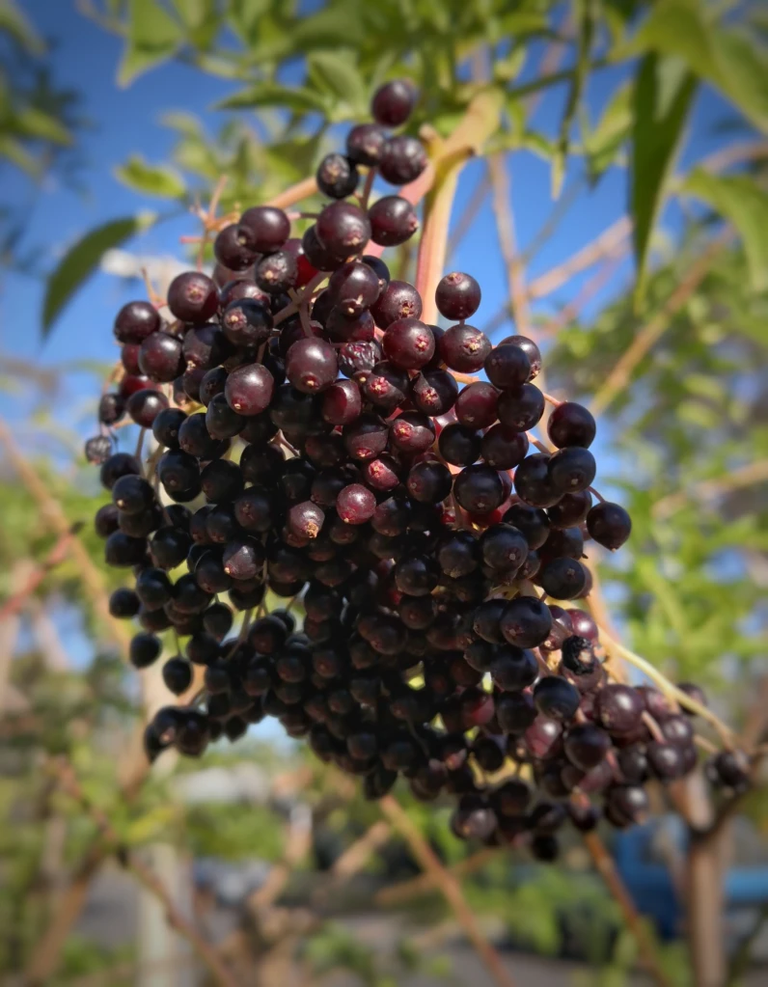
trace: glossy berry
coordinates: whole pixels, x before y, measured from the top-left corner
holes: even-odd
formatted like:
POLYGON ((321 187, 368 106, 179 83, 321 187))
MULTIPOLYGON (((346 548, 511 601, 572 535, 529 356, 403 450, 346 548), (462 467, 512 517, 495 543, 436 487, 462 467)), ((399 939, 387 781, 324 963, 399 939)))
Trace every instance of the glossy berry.
POLYGON ((365 523, 372 517, 376 506, 376 499, 372 492, 360 484, 351 484, 342 490, 336 500, 336 510, 341 520, 348 524, 357 525, 365 523))
POLYGON ((201 324, 210 320, 217 313, 219 300, 216 286, 212 279, 200 272, 186 272, 177 276, 171 283, 168 290, 168 306, 175 317, 187 323, 201 324))
POLYGON ((139 354, 139 365, 143 374, 155 382, 170 382, 178 376, 183 367, 182 342, 176 337, 160 331, 149 336, 142 342, 139 354))
POLYGON ((367 166, 375 166, 378 162, 384 145, 387 139, 385 131, 378 124, 359 124, 351 129, 346 140, 346 148, 347 156, 352 162, 367 166))
POLYGON ((441 358, 450 369, 464 373, 473 373, 481 369, 491 351, 491 344, 485 334, 470 325, 460 324, 450 328, 440 339, 439 350, 441 358))
POLYGON ((412 111, 418 95, 417 91, 409 80, 400 79, 385 83, 376 90, 371 103, 371 112, 377 123, 386 126, 397 127, 406 122, 412 111))
POLYGON ((588 532, 594 540, 604 547, 614 551, 621 547, 627 540, 631 533, 631 519, 627 511, 618 504, 605 501, 597 504, 589 510, 586 519, 588 532))
POLYGON ((231 224, 219 232, 214 242, 214 254, 219 262, 230 270, 239 272, 244 271, 253 265, 258 256, 254 243, 254 237, 248 228, 239 224, 231 224))
POLYGON ((315 338, 304 338, 293 344, 288 353, 286 364, 286 375, 291 384, 298 390, 308 394, 319 393, 335 382, 338 371, 338 362, 333 347, 323 340, 315 338))
POLYGON ((136 392, 129 397, 126 406, 126 410, 133 421, 142 428, 152 428, 157 417, 163 410, 168 408, 168 399, 161 391, 145 389, 136 392))
POLYGON ((410 239, 418 229, 419 223, 415 209, 408 200, 399 196, 394 195, 383 197, 375 202, 368 210, 368 216, 371 226, 371 238, 373 242, 386 247, 397 246, 404 243, 410 239))
POLYGON ((595 437, 596 431, 596 424, 594 418, 588 409, 575 402, 564 402, 554 408, 547 424, 548 434, 553 444, 559 448, 576 446, 586 448, 590 446, 595 437))
POLYGON ((160 317, 157 311, 148 301, 132 301, 123 306, 116 317, 114 325, 114 334, 119 343, 140 344, 148 335, 160 330, 162 325, 160 317))
POLYGON ((572 719, 579 707, 580 699, 578 691, 567 681, 557 676, 545 676, 539 680, 534 689, 533 695, 534 703, 539 713, 550 719, 566 723, 572 719))
POLYGON ((439 312, 446 318, 453 321, 463 320, 472 316, 479 307, 481 299, 481 290, 477 281, 470 275, 459 272, 452 272, 441 279, 435 291, 435 301, 439 312))
POLYGON ((258 286, 271 295, 278 295, 295 286, 298 276, 298 269, 297 260, 290 251, 282 250, 262 256, 254 268, 254 277, 258 286))
POLYGON ((316 177, 318 187, 323 194, 335 199, 343 199, 352 194, 357 187, 359 177, 356 166, 349 158, 337 153, 332 153, 325 156, 317 168, 316 177))
POLYGON ((383 179, 391 184, 399 186, 413 182, 422 174, 428 163, 427 154, 421 142, 416 138, 408 136, 395 136, 386 141, 381 152, 379 162, 379 170, 383 179))
POLYGON ((274 379, 268 370, 260 364, 250 364, 238 368, 231 373, 227 380, 224 392, 227 402, 233 411, 241 415, 257 415, 266 410, 269 406, 274 393, 274 379))
POLYGON ((285 212, 278 208, 267 206, 258 206, 247 209, 240 218, 240 224, 250 231, 253 241, 253 249, 259 253, 267 253, 279 250, 285 243, 290 235, 290 222, 285 212))

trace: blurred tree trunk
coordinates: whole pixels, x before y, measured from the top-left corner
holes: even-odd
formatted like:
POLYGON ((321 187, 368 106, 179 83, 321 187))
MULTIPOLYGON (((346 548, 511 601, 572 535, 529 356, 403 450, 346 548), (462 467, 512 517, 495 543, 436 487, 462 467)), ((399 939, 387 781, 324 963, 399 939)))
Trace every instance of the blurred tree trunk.
POLYGON ((714 812, 702 774, 698 772, 686 782, 685 789, 689 830, 689 846, 687 864, 686 898, 688 929, 688 941, 694 987, 723 987, 726 980, 726 965, 724 923, 723 850, 727 828, 708 835, 707 830, 713 823, 714 812))

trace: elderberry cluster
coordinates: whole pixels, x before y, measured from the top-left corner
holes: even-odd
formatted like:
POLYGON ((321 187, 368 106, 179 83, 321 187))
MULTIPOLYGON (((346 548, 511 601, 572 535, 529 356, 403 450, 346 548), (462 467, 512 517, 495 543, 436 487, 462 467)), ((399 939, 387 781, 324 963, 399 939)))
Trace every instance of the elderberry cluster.
MULTIPOLYGON (((542 358, 533 340, 513 334, 496 345, 468 322, 480 305, 480 286, 469 274, 449 273, 435 288, 435 302, 448 328, 421 322, 422 299, 413 284, 393 279, 374 249, 403 243, 419 228, 415 209, 405 196, 357 197, 359 165, 400 186, 419 177, 427 161, 419 140, 385 131, 406 122, 417 94, 408 82, 383 85, 372 100, 375 122, 351 129, 345 155, 328 155, 317 170, 318 188, 331 199, 300 238, 291 238, 291 219, 281 208, 254 206, 217 234, 215 277, 192 271, 176 277, 161 310, 144 301, 129 302, 117 315, 114 331, 121 348, 122 378, 100 401, 101 434, 86 449, 112 499, 95 516, 108 564, 134 569, 135 586, 115 591, 109 604, 114 617, 139 619, 129 658, 138 669, 154 663, 163 649, 159 633, 173 628, 181 651, 162 666, 166 686, 181 697, 191 689, 194 665, 204 666, 203 689, 185 704, 161 710, 146 729, 146 750, 152 759, 169 746, 194 756, 222 734, 233 741, 265 716, 276 717, 291 737, 305 737, 318 757, 362 778, 366 795, 380 798, 402 774, 420 800, 455 795, 454 831, 490 843, 528 842, 541 860, 557 855, 556 831, 569 817, 579 829, 593 828, 601 814, 618 827, 638 821, 647 809, 646 781, 679 779, 697 764, 691 722, 656 690, 611 682, 602 663, 597 626, 584 610, 566 604, 590 594, 590 575, 582 560, 589 540, 614 551, 628 539, 631 523, 625 509, 593 493, 595 420, 587 409, 573 402, 557 403, 544 428, 553 451, 531 451, 530 431, 542 423, 546 397, 535 384, 542 358), (155 438, 148 460, 113 450, 114 427, 125 415, 155 438), (267 594, 299 601, 305 616, 300 630, 289 607, 262 613, 267 594), (239 635, 230 638, 235 610, 245 614, 239 635)), ((746 781, 748 765, 726 752, 712 769, 723 784, 736 789, 746 781)))

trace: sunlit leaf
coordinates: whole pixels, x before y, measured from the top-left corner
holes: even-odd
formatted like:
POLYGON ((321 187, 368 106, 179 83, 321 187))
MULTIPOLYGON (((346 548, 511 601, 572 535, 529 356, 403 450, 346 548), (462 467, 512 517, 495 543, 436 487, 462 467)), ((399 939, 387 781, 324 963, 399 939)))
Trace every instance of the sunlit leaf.
POLYGON ((698 0, 665 0, 654 5, 628 50, 632 52, 654 51, 683 59, 693 73, 718 88, 763 132, 768 132, 768 59, 764 50, 758 49, 756 40, 739 29, 726 26, 715 18, 715 8, 698 0))
POLYGON ((147 164, 140 155, 132 155, 124 165, 118 166, 115 170, 115 176, 124 184, 130 188, 142 194, 167 198, 179 198, 184 196, 186 189, 184 181, 178 173, 168 166, 155 166, 147 164))
POLYGON ((717 176, 700 169, 695 169, 685 182, 684 191, 704 201, 733 224, 742 238, 749 268, 751 283, 754 290, 761 291, 768 287, 768 196, 752 177, 745 175, 717 176))
POLYGON ((0 31, 9 34, 19 44, 32 54, 41 54, 45 49, 45 44, 14 0, 0 0, 0 31))
POLYGON ((644 57, 639 67, 634 92, 634 125, 632 135, 632 152, 630 202, 637 273, 636 301, 641 299, 644 290, 651 235, 663 204, 668 180, 681 142, 696 86, 695 79, 680 59, 662 58, 653 53, 644 57))
POLYGON ((168 59, 173 55, 184 39, 184 31, 182 25, 163 8, 157 0, 130 0, 127 38, 123 56, 118 73, 118 83, 123 86, 127 85, 140 74, 168 59))
POLYGON ((323 112, 326 108, 326 103, 322 96, 307 88, 283 86, 277 83, 263 82, 250 87, 223 100, 217 105, 217 109, 233 110, 237 109, 276 108, 298 113, 323 112))

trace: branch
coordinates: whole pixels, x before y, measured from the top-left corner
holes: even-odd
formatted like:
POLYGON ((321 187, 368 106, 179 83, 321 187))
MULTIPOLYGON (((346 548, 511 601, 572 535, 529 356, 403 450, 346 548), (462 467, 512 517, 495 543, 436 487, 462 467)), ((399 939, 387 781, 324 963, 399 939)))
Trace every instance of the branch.
MULTIPOLYGON (((5 448, 8 458, 23 484, 39 507, 41 518, 48 528, 62 539, 71 535, 71 526, 60 503, 54 498, 32 465, 25 459, 5 421, 0 418, 0 442, 5 448)), ((109 630, 112 640, 118 645, 123 656, 127 655, 131 632, 123 623, 112 616, 109 611, 109 599, 103 577, 80 540, 75 535, 69 542, 69 548, 85 590, 97 615, 109 630)))
MULTIPOLYGON (((387 907, 399 904, 421 895, 430 893, 436 889, 433 873, 423 873, 415 878, 386 887, 377 892, 374 898, 374 905, 387 907)), ((498 848, 492 847, 487 847, 480 850, 449 868, 448 873, 457 879, 465 877, 479 870, 489 862, 499 857, 500 852, 498 848)))
POLYGON ((597 832, 584 833, 584 841, 595 866, 620 909, 627 925, 637 942, 639 960, 659 987, 672 987, 671 983, 661 966, 655 944, 635 907, 634 903, 617 870, 614 862, 597 832))
POLYGON ((488 90, 479 93, 470 103, 462 120, 450 136, 443 141, 436 132, 423 128, 422 135, 428 144, 431 162, 434 167, 434 183, 426 194, 423 225, 417 262, 416 286, 422 296, 423 308, 421 319, 430 324, 436 321, 437 313, 434 298, 434 289, 444 270, 451 210, 460 172, 467 160, 477 153, 498 125, 501 108, 500 98, 496 92, 488 90))
POLYGON ((68 532, 60 537, 43 562, 34 569, 24 585, 19 591, 8 598, 0 609, 0 621, 19 612, 23 607, 26 600, 38 587, 50 570, 54 568, 63 561, 70 549, 71 543, 78 530, 82 527, 82 523, 73 524, 68 532))
POLYGON ((108 855, 101 841, 96 841, 83 858, 68 886, 58 900, 55 913, 42 938, 35 945, 30 962, 24 973, 24 983, 29 987, 41 987, 49 983, 56 970, 61 952, 74 924, 84 907, 91 881, 108 855))
POLYGON ((504 155, 492 155, 487 162, 493 193, 495 222, 502 256, 506 270, 511 311, 515 322, 517 333, 526 336, 530 336, 530 317, 524 267, 517 245, 513 211, 511 201, 510 183, 504 155))
POLYGON ((569 281, 572 277, 603 259, 613 256, 618 249, 626 249, 626 242, 631 234, 632 224, 628 217, 622 217, 596 238, 582 248, 565 261, 531 281, 529 287, 529 298, 534 299, 545 297, 569 281))
POLYGON ((378 804, 393 826, 402 835, 420 866, 428 873, 453 910, 461 926, 498 987, 514 987, 514 981, 498 954, 481 931, 474 912, 467 903, 458 880, 446 869, 420 832, 394 797, 387 794, 378 804))
MULTIPOLYGON (((157 897, 164 907, 168 924, 186 938, 217 982, 225 987, 238 987, 238 983, 211 944, 175 905, 169 892, 154 872, 134 853, 125 851, 126 865, 144 887, 157 897)), ((51 768, 62 790, 82 806, 98 828, 103 838, 110 844, 119 844, 119 836, 102 810, 89 802, 70 763, 61 757, 51 763, 51 768)))
POLYGON ((639 331, 628 348, 618 361, 593 399, 590 409, 595 416, 601 414, 626 387, 636 367, 666 330, 675 314, 685 305, 709 272, 714 261, 732 237, 732 231, 727 231, 712 242, 697 260, 655 317, 639 331))
POLYGON ((691 496, 700 501, 718 497, 725 493, 768 480, 768 460, 759 460, 732 470, 727 476, 698 482, 690 491, 682 490, 666 496, 657 501, 652 510, 653 517, 665 518, 684 506, 691 496))

